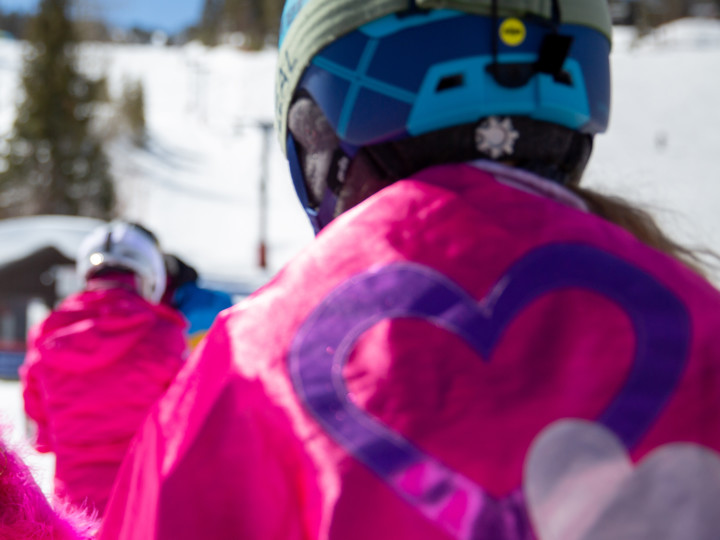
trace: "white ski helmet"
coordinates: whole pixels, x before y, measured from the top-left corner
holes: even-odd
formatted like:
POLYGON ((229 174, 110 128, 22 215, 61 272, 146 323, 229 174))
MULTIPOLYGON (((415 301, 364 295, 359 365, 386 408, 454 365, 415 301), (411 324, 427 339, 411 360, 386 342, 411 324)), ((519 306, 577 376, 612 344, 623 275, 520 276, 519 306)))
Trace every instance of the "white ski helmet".
POLYGON ((140 225, 122 221, 116 221, 100 226, 86 237, 79 248, 76 267, 79 278, 84 282, 102 270, 110 268, 131 271, 139 278, 139 292, 144 298, 153 303, 159 303, 166 286, 166 272, 163 257, 157 240, 152 233, 140 225))

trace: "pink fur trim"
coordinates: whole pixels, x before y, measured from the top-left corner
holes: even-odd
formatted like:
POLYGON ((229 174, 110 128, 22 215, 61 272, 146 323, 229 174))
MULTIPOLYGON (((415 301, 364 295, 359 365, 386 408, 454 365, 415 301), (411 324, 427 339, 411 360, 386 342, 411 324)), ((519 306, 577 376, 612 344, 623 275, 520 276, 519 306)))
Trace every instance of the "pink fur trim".
POLYGON ((6 539, 31 540, 87 540, 93 537, 98 525, 95 519, 76 509, 70 509, 59 506, 54 509, 40 489, 27 466, 15 452, 8 448, 4 440, 0 439, 0 538, 6 539))

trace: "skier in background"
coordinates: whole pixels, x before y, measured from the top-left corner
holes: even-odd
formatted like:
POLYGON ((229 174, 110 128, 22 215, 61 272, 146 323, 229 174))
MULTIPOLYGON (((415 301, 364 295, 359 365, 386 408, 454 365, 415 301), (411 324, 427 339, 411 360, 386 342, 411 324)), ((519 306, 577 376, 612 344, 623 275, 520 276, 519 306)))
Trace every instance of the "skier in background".
POLYGON ((151 232, 136 224, 118 221, 98 227, 81 244, 77 258, 77 271, 84 284, 83 290, 63 300, 46 319, 30 331, 26 359, 20 370, 26 414, 37 424, 35 447, 41 452, 54 452, 56 457, 55 493, 60 499, 102 515, 116 474, 131 440, 151 406, 167 388, 186 357, 185 322, 179 312, 159 303, 165 288, 165 268, 157 240, 151 232))
POLYGON ((175 255, 165 253, 164 258, 167 274, 167 287, 162 299, 164 303, 178 310, 184 315, 188 322, 187 336, 190 349, 194 349, 205 335, 219 313, 233 305, 233 300, 227 293, 198 286, 199 276, 197 270, 175 255))
POLYGON ((579 186, 596 135, 607 129, 610 105, 611 24, 606 0, 527 0, 423 1, 289 0, 282 17, 277 84, 277 127, 297 192, 318 234, 316 240, 259 292, 222 315, 148 419, 122 469, 99 537, 106 539, 472 539, 711 539, 720 537, 717 503, 720 489, 720 295, 696 270, 692 254, 667 238, 647 214, 615 198, 601 196, 579 186))

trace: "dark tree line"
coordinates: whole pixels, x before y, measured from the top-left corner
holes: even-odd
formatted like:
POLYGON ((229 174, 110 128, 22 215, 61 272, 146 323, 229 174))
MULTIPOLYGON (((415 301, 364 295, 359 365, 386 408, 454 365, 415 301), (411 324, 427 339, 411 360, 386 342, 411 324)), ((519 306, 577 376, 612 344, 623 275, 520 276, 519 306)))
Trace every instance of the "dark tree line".
MULTIPOLYGON (((246 39, 245 47, 251 49, 261 48, 265 43, 275 41, 284 0, 204 0, 202 15, 196 24, 174 36, 170 36, 170 43, 183 43, 190 39, 199 39, 208 45, 217 45, 225 35, 237 32, 243 33, 246 39)), ((624 24, 646 24, 651 27, 694 14, 694 10, 699 6, 715 6, 715 13, 720 15, 720 0, 609 0, 610 5, 618 8, 615 12, 624 14, 617 17, 616 22, 624 24)), ((19 39, 25 39, 27 32, 27 24, 32 16, 21 12, 3 13, 0 9, 0 30, 5 31, 19 39)), ((77 37, 82 40, 111 41, 110 29, 101 21, 76 21, 77 37)), ((152 29, 134 28, 126 32, 126 41, 145 43, 150 41, 152 29)))
POLYGON ((280 0, 205 0, 201 19, 195 31, 196 35, 207 45, 217 45, 224 35, 240 32, 245 36, 244 48, 252 49, 260 49, 267 41, 274 42, 277 37, 280 18, 284 1, 280 0))
POLYGON ((24 39, 26 36, 26 30, 28 23, 31 18, 31 15, 16 12, 4 13, 0 10, 0 30, 8 33, 17 39, 24 39))
POLYGON ((685 17, 715 12, 716 16, 720 14, 720 0, 610 0, 610 4, 614 17, 614 22, 620 24, 628 24, 636 26, 643 33, 663 24, 685 17))
MULTIPOLYGON (((244 46, 249 49, 261 48, 266 43, 276 41, 284 0, 205 0, 201 21, 190 32, 190 38, 199 38, 207 45, 217 45, 226 35, 241 31, 246 39, 244 46)), ((715 12, 720 15, 720 0, 608 0, 612 3, 626 8, 630 20, 624 22, 650 28, 684 17, 693 15, 698 6, 716 6, 715 12)))

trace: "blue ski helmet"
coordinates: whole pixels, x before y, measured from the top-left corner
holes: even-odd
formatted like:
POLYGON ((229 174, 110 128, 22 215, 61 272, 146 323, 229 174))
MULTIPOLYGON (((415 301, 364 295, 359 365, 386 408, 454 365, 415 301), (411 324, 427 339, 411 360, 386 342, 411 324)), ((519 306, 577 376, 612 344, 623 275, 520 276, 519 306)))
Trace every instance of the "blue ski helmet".
MULTIPOLYGON (((494 121, 494 126, 506 125, 503 117, 528 119, 592 137, 607 129, 610 107, 609 58, 612 28, 606 0, 287 0, 281 20, 276 88, 276 130, 288 159, 296 191, 317 232, 333 217, 337 190, 308 185, 308 167, 301 159, 308 145, 326 147, 328 156, 309 167, 341 180, 348 164, 360 149, 414 138, 456 127, 494 121), (310 141, 290 130, 292 107, 300 100, 308 101, 298 109, 304 122, 312 122, 310 141)), ((486 153, 488 158, 497 159, 499 150, 491 147, 486 153)))

